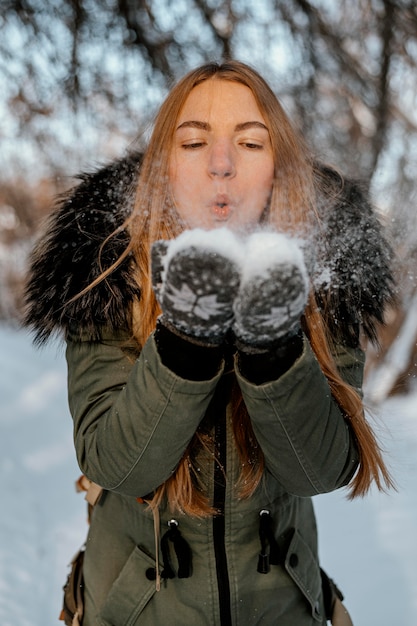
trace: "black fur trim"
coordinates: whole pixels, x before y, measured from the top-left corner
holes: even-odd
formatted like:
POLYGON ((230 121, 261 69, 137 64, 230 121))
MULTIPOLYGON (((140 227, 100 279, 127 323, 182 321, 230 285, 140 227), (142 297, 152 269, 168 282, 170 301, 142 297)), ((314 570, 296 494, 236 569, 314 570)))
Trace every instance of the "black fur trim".
POLYGON ((326 181, 324 187, 327 193, 318 202, 322 220, 323 236, 318 238, 317 253, 317 264, 318 272, 314 279, 317 302, 323 313, 331 335, 336 339, 354 346, 358 344, 359 326, 371 341, 377 341, 377 326, 382 323, 385 308, 394 298, 394 283, 391 269, 393 255, 391 247, 384 235, 382 227, 364 190, 359 183, 344 179, 332 169, 323 167, 322 172, 326 181))
MULTIPOLYGON (((140 290, 132 276, 133 257, 127 257, 107 279, 81 297, 70 302, 71 298, 84 289, 122 254, 128 242, 128 233, 120 227, 133 208, 134 190, 141 159, 140 154, 132 154, 95 172, 82 175, 80 185, 61 198, 49 220, 45 234, 40 238, 32 253, 26 291, 26 313, 24 323, 35 331, 35 341, 42 343, 54 334, 71 331, 98 339, 104 326, 116 329, 131 329, 130 306, 133 300, 140 297, 140 290), (99 261, 100 245, 111 233, 115 233, 104 247, 99 261)), ((313 244, 316 250, 316 271, 314 282, 318 304, 322 311, 331 334, 335 339, 351 345, 357 345, 359 325, 370 339, 375 340, 377 323, 382 322, 385 305, 392 299, 393 285, 390 267, 392 254, 377 218, 366 196, 358 184, 344 180, 331 169, 322 167, 320 171, 320 188, 319 209, 323 230, 314 235, 313 244)))
POLYGON ((134 186, 140 162, 140 155, 133 154, 93 173, 80 175, 81 183, 73 190, 61 197, 47 224, 46 232, 39 240, 32 253, 26 291, 26 309, 24 324, 34 329, 36 342, 42 343, 55 333, 69 330, 81 333, 85 332, 95 339, 99 339, 103 325, 116 329, 128 329, 130 325, 129 313, 132 300, 140 296, 140 291, 130 271, 134 259, 127 257, 110 276, 80 298, 69 301, 93 281, 123 253, 129 240, 127 232, 120 228, 132 209, 134 198, 134 186), (111 233, 115 233, 100 252, 100 246, 111 233))

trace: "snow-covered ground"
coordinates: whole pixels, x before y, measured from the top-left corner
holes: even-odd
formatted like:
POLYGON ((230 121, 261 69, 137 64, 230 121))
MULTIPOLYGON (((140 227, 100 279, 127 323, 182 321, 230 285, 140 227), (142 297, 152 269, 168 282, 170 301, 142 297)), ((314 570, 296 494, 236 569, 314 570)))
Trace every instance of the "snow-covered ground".
MULTIPOLYGON (((80 474, 75 461, 72 443, 71 421, 66 404, 66 371, 62 347, 54 345, 40 351, 34 349, 27 334, 0 326, 0 507, 0 626, 53 626, 57 621, 61 606, 61 590, 67 574, 67 563, 84 540, 86 531, 86 507, 82 495, 74 493, 74 481, 80 474)), ((386 496, 374 492, 366 499, 350 502, 343 491, 315 498, 320 532, 322 563, 344 592, 355 626, 417 626, 417 392, 408 396, 389 399, 382 407, 378 420, 384 423, 381 433, 398 486, 398 492, 386 496)))

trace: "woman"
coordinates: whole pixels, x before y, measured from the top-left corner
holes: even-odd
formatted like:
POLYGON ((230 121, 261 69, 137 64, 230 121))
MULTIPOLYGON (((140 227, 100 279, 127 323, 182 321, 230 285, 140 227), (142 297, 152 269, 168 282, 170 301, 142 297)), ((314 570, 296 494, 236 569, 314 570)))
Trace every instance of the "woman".
POLYGON ((84 560, 84 625, 256 625, 303 626, 326 623, 330 608, 325 609, 311 496, 349 485, 352 496, 365 494, 374 480, 379 488, 392 484, 374 436, 364 417, 360 393, 364 360, 360 336, 372 338, 391 294, 388 247, 371 208, 360 189, 330 169, 316 165, 267 84, 254 70, 238 62, 205 65, 188 74, 174 87, 159 111, 146 154, 132 156, 88 176, 62 202, 33 253, 26 320, 42 342, 55 332, 63 332, 67 345, 69 404, 74 420, 75 445, 80 466, 87 479, 100 486, 100 499, 93 509, 84 560))

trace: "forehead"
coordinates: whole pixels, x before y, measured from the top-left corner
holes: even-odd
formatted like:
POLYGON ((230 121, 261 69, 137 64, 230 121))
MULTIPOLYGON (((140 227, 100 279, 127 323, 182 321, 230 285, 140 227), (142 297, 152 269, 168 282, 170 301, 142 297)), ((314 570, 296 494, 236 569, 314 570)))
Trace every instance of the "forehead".
POLYGON ((236 123, 250 121, 266 122, 259 108, 255 98, 250 88, 240 83, 222 79, 211 78, 201 83, 192 89, 179 113, 178 124, 191 120, 208 122, 212 123, 217 121, 226 123, 230 121, 236 123))

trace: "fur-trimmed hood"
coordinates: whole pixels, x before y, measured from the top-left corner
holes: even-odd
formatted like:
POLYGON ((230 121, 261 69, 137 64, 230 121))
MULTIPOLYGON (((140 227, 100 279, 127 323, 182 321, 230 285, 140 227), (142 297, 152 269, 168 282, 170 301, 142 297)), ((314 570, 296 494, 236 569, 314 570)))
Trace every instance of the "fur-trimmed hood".
MULTIPOLYGON (((42 343, 54 334, 66 334, 70 328, 99 339, 103 325, 116 329, 130 327, 130 306, 135 298, 140 298, 140 289, 134 279, 132 269, 134 259, 129 255, 106 279, 77 299, 71 300, 93 281, 122 254, 130 238, 123 225, 133 206, 136 180, 142 156, 134 153, 94 172, 80 176, 81 184, 60 198, 47 223, 46 228, 32 252, 26 289, 26 311, 24 323, 35 332, 35 341, 42 343), (115 231, 117 232, 102 247, 103 242, 115 231)), ((311 239, 316 258, 314 279, 317 301, 324 312, 328 327, 336 338, 342 336, 349 343, 356 343, 359 323, 369 338, 376 339, 376 324, 382 322, 384 308, 392 297, 391 250, 382 232, 381 226, 365 194, 358 184, 343 179, 333 170, 322 167, 320 179, 325 179, 327 191, 319 195, 320 229, 311 239)))

